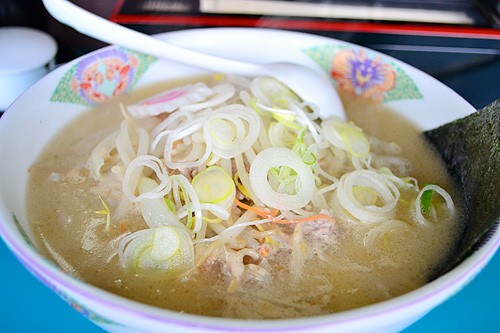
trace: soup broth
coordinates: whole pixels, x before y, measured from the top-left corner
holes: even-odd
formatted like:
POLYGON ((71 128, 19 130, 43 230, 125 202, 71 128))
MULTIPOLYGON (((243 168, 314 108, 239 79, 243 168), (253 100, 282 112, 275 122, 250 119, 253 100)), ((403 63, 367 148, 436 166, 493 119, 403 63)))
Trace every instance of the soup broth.
MULTIPOLYGON (((381 223, 363 223, 341 208, 334 209, 332 219, 283 224, 270 227, 264 224, 251 227, 235 238, 235 242, 249 238, 263 228, 271 232, 269 237, 253 238, 259 251, 244 253, 235 245, 221 245, 200 259, 197 251, 195 267, 178 274, 168 274, 162 269, 140 270, 124 266, 117 254, 120 240, 136 231, 147 227, 136 203, 124 213, 118 213, 122 189, 122 184, 101 184, 91 177, 87 162, 92 150, 106 137, 118 128, 123 117, 119 104, 130 105, 175 85, 169 83, 148 88, 91 110, 62 131, 50 144, 30 170, 27 198, 30 223, 40 251, 61 266, 68 273, 102 289, 144 303, 176 311, 217 317, 274 319, 299 317, 331 313, 355 308, 388 299, 406 293, 423 285, 453 250, 460 230, 458 212, 452 220, 438 208, 436 215, 442 219, 424 227, 411 222, 414 210, 403 194, 394 211, 394 226, 386 225, 384 233, 377 229, 381 223), (111 226, 105 208, 110 211, 111 226)), ((436 184, 453 194, 453 186, 439 157, 426 143, 416 127, 383 105, 372 103, 355 96, 342 95, 347 116, 369 136, 384 142, 396 142, 402 150, 397 157, 405 163, 394 164, 390 158, 373 158, 371 163, 378 170, 387 165, 397 177, 409 183, 408 176, 418 178, 418 184, 436 184)), ((326 197, 329 205, 340 206, 333 192, 326 197)), ((206 239, 216 235, 217 225, 207 227, 206 239)), ((386 145, 373 155, 380 157, 394 145, 386 145)), ((446 206, 444 201, 436 194, 433 199, 436 206, 446 206)), ((196 244, 208 249, 216 241, 196 244)), ((413 197, 416 189, 408 189, 413 197)), ((378 143, 370 139, 371 147, 378 143)), ((370 196, 370 190, 360 194, 370 196)), ((244 209, 233 204, 233 209, 244 209)))

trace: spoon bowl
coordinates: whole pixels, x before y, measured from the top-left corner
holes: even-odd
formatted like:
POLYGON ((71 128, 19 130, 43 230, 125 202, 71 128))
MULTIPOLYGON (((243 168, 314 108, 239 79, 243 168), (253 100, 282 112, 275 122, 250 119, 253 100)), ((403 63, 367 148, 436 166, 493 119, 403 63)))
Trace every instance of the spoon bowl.
POLYGON ((323 72, 298 64, 286 62, 263 64, 256 64, 238 61, 201 53, 161 41, 150 36, 127 28, 91 13, 65 0, 43 0, 44 5, 50 14, 60 22, 69 26, 86 35, 107 43, 119 45, 146 54, 213 71, 248 76, 271 76, 285 84, 304 100, 312 103, 318 107, 321 119, 326 119, 335 116, 345 119, 343 107, 338 94, 327 76, 323 72))

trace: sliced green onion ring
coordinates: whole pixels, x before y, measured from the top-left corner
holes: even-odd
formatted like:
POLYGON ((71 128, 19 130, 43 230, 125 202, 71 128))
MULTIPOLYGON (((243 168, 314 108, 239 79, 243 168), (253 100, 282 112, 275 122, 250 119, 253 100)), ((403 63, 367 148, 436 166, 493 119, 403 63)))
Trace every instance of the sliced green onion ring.
POLYGON ((210 138, 212 152, 220 157, 228 159, 247 151, 255 142, 259 135, 261 123, 259 117, 254 110, 243 105, 235 104, 222 107, 213 111, 210 115, 204 129, 206 136, 210 138))
POLYGON ((185 105, 179 108, 182 111, 186 111, 195 112, 215 106, 225 102, 235 95, 235 87, 230 84, 221 84, 211 87, 211 88, 215 94, 211 96, 208 100, 195 104, 185 105))
POLYGON ((165 120, 155 127, 151 133, 151 137, 154 138, 151 144, 151 149, 154 150, 159 144, 161 140, 176 129, 183 126, 189 122, 192 121, 193 117, 192 113, 178 111, 168 116, 165 120))
POLYGON ((335 192, 340 203, 345 210, 362 222, 378 222, 392 218, 395 213, 395 209, 400 196, 398 188, 390 181, 375 171, 369 170, 356 170, 345 174, 340 178, 338 186, 335 192), (363 191, 374 191, 381 203, 381 207, 370 203, 366 204, 355 195, 359 186, 366 189, 363 191))
POLYGON ((236 193, 234 181, 230 175, 222 168, 218 166, 211 166, 198 174, 193 178, 191 183, 201 203, 215 204, 228 209, 232 204, 236 193))
POLYGON ((199 201, 198 197, 193 187, 186 177, 182 175, 171 175, 172 183, 172 191, 177 210, 179 215, 183 208, 186 210, 187 223, 186 224, 187 228, 191 230, 196 233, 201 229, 202 225, 202 218, 201 205, 199 201))
POLYGON ((423 214, 426 214, 430 211, 433 194, 434 193, 433 190, 427 190, 422 193, 420 203, 420 208, 423 214))
POLYGON ((289 149, 281 147, 272 147, 264 150, 257 154, 250 168, 249 178, 253 191, 260 201, 266 205, 281 210, 290 210, 304 207, 312 198, 315 188, 314 177, 310 167, 304 163, 299 156, 289 149), (295 171, 297 178, 297 184, 295 194, 280 193, 273 189, 269 183, 268 174, 269 170, 273 168, 281 167, 284 166, 289 167, 295 171))
POLYGON ((333 145, 350 153, 355 157, 364 157, 368 155, 370 151, 370 144, 362 129, 351 123, 347 123, 337 118, 331 118, 322 122, 321 126, 323 131, 323 136, 333 145))
POLYGON ((296 131, 287 126, 281 122, 272 122, 269 127, 268 132, 268 136, 271 144, 275 147, 279 147, 292 148, 297 140, 297 135, 296 131))
POLYGON ((187 231, 181 228, 170 226, 162 226, 155 228, 140 230, 126 236, 120 241, 118 249, 118 255, 120 262, 123 266, 132 268, 137 272, 148 270, 165 270, 171 275, 180 273, 191 269, 194 265, 194 249, 193 242, 187 231))
POLYGON ((370 151, 370 146, 369 142, 364 134, 360 131, 356 129, 350 128, 346 128, 341 134, 342 137, 346 145, 348 151, 355 157, 365 157, 370 151))
POLYGON ((280 108, 287 109, 290 102, 300 102, 300 98, 286 86, 279 81, 273 78, 269 77, 257 77, 252 80, 251 85, 251 90, 254 95, 261 101, 267 105, 272 107, 273 106, 280 108))
POLYGON ((417 196, 415 203, 415 215, 417 223, 424 226, 430 226, 431 222, 424 217, 422 213, 421 205, 422 201, 422 198, 427 191, 433 191, 438 194, 442 196, 446 203, 447 208, 452 216, 455 214, 455 206, 451 197, 444 189, 436 185, 432 184, 428 184, 422 188, 417 196))
MULTIPOLYGON (((184 228, 186 227, 180 222, 178 217, 173 213, 173 209, 170 209, 166 199, 171 200, 163 197, 159 197, 157 198, 145 198, 140 201, 140 209, 143 217, 147 225, 152 228, 163 226, 172 226, 184 228)), ((147 177, 143 177, 139 180, 138 187, 138 191, 142 194, 151 192, 157 187, 158 183, 152 179, 147 177)))
POLYGON ((172 169, 198 167, 208 160, 211 152, 211 141, 208 135, 202 129, 204 128, 205 120, 198 118, 168 134, 164 149, 164 157, 166 166, 172 169), (190 137, 198 132, 203 136, 205 148, 195 159, 186 159, 185 157, 177 158, 174 155, 174 142, 190 137))
POLYGON ((155 156, 149 155, 143 155, 137 157, 131 161, 126 170, 123 177, 122 189, 125 196, 132 202, 138 202, 144 199, 148 199, 161 198, 171 191, 171 180, 161 160, 155 156), (136 185, 139 179, 144 166, 152 170, 160 181, 157 187, 147 192, 142 193, 137 196, 134 194, 136 190, 136 185))

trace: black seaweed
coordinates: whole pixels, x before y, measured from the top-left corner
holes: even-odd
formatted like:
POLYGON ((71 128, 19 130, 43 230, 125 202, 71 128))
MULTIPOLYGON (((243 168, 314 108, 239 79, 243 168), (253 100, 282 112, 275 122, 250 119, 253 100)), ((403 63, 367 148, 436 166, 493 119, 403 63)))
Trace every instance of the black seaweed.
POLYGON ((500 218, 500 98, 484 108, 468 116, 424 133, 427 140, 435 147, 442 157, 460 192, 465 206, 463 235, 455 251, 439 271, 435 272, 433 279, 438 277, 454 268, 476 251, 487 241, 499 226, 500 218))

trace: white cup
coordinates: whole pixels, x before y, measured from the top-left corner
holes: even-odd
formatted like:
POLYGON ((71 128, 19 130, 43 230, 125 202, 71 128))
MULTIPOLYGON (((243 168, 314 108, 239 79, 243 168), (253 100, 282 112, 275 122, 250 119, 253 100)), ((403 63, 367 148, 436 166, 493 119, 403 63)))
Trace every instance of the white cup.
POLYGON ((2 27, 0 30, 0 111, 7 109, 12 102, 22 93, 51 70, 55 64, 54 58, 57 51, 57 45, 55 40, 49 35, 44 32, 25 27, 2 27))

